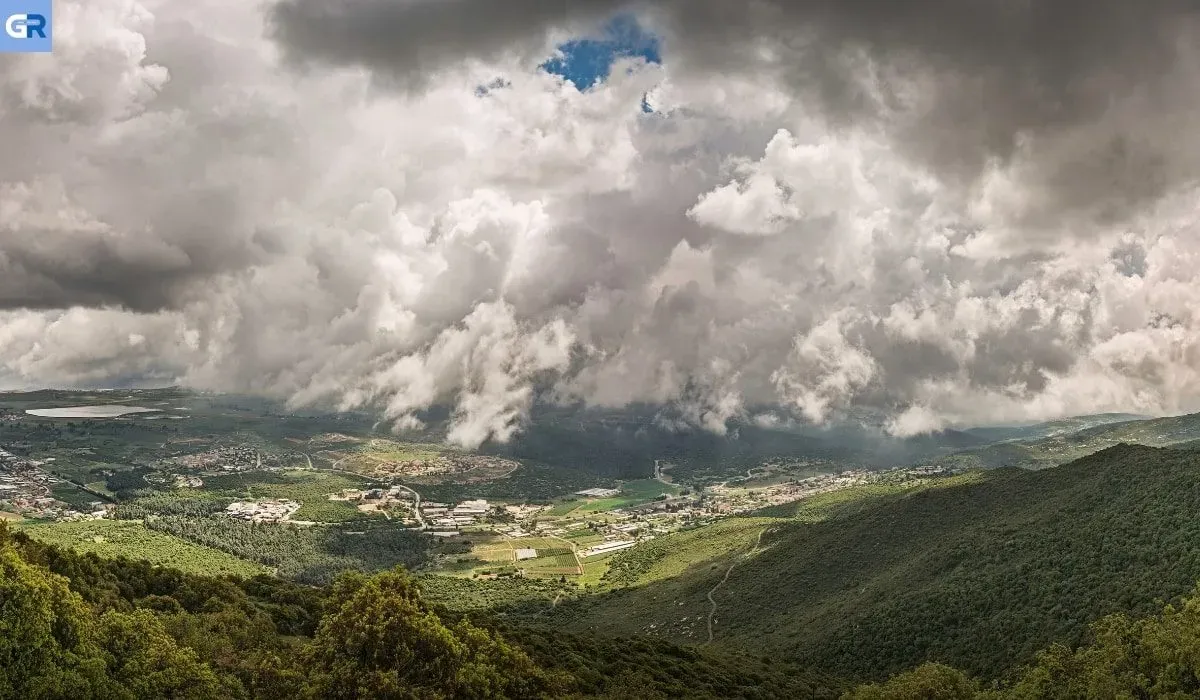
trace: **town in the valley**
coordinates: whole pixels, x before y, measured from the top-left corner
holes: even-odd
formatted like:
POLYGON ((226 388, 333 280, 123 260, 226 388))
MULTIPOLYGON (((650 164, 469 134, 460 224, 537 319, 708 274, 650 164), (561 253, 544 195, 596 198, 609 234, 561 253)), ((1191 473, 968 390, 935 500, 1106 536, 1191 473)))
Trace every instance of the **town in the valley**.
MULTIPOLYGON (((853 470, 809 476, 765 485, 738 485, 722 483, 693 491, 679 488, 666 481, 646 480, 638 483, 639 502, 618 505, 627 493, 622 487, 597 487, 581 490, 554 504, 500 503, 478 498, 449 503, 422 499, 418 491, 405 485, 345 490, 329 496, 330 500, 352 503, 364 513, 378 513, 437 539, 469 544, 470 552, 451 552, 440 558, 448 573, 462 573, 476 576, 581 574, 589 561, 599 560, 645 541, 683 529, 707 525, 723 518, 754 513, 768 507, 797 502, 816 495, 874 483, 911 484, 955 473, 942 467, 922 466, 877 471, 853 470), (656 494, 646 488, 655 482, 663 488, 656 494), (541 567, 543 560, 552 562, 553 566, 541 567)), ((230 504, 227 515, 265 524, 271 522, 306 526, 316 524, 291 518, 300 505, 292 500, 266 500, 230 504)))
MULTIPOLYGON (((748 470, 744 476, 692 488, 670 482, 656 462, 653 478, 585 488, 547 503, 494 502, 478 497, 451 502, 423 498, 421 476, 463 474, 468 488, 474 473, 500 478, 520 465, 497 457, 451 456, 363 462, 376 480, 376 487, 341 489, 318 498, 351 506, 367 519, 379 517, 446 543, 432 568, 449 574, 482 577, 511 575, 582 576, 590 564, 655 537, 827 493, 873 483, 914 483, 951 474, 942 467, 909 467, 880 471, 853 469, 792 477, 776 463, 748 470)), ((87 488, 56 476, 53 458, 32 459, 0 447, 0 510, 26 519, 73 520, 112 517, 113 499, 91 500, 87 488), (86 492, 71 505, 57 495, 74 487, 86 492)), ((310 471, 318 471, 307 454, 266 453, 249 444, 220 444, 191 453, 164 456, 144 478, 148 485, 175 491, 204 489, 207 479, 233 474, 278 473, 297 469, 296 460, 304 459, 310 471)), ((301 498, 236 498, 212 515, 267 526, 313 527, 326 524, 303 516, 301 498)), ((327 461, 338 466, 346 461, 335 453, 327 461)))
POLYGON ((105 517, 106 510, 104 501, 97 500, 89 503, 90 508, 82 511, 55 497, 55 489, 64 485, 64 481, 43 469, 44 462, 22 458, 5 449, 0 447, 0 506, 7 506, 0 509, 24 517, 54 520, 74 520, 105 517))

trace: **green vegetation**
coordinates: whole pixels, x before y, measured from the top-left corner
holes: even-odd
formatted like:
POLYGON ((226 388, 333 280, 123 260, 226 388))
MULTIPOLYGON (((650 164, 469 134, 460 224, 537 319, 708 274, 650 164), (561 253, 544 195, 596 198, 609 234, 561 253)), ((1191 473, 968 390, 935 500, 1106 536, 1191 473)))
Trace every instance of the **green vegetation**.
POLYGON ((516 578, 512 577, 483 581, 467 578, 440 576, 422 576, 416 580, 423 595, 430 603, 458 612, 475 612, 520 606, 535 610, 550 607, 556 599, 579 594, 576 585, 561 582, 555 579, 516 578))
POLYGON ((599 697, 614 700, 672 700, 676 698, 768 699, 775 698, 822 700, 837 698, 843 684, 837 679, 772 659, 689 647, 678 647, 662 640, 644 637, 612 639, 601 636, 579 636, 552 630, 504 625, 498 628, 542 666, 560 670, 574 679, 574 691, 585 697, 599 697))
POLYGON ((111 558, 120 556, 148 561, 152 564, 176 568, 188 573, 251 576, 267 572, 266 568, 212 548, 198 545, 164 533, 148 529, 136 521, 90 520, 70 522, 22 522, 20 529, 39 540, 73 550, 111 558))
MULTIPOLYGON (((816 496, 656 538, 619 553, 577 561, 574 554, 602 539, 592 528, 518 541, 471 531, 445 541, 428 538, 327 496, 372 485, 366 478, 304 468, 303 449, 321 467, 353 451, 391 461, 430 458, 442 447, 372 438, 370 417, 303 416, 262 401, 165 391, 94 395, 58 392, 0 397, 0 410, 110 402, 195 409, 179 420, 25 419, 0 421, 0 442, 74 483, 55 484, 52 494, 81 509, 111 496, 117 521, 0 523, 0 697, 637 697, 830 697, 861 682, 846 698, 1200 697, 1200 596, 1183 600, 1200 576, 1200 416, 1134 421, 1116 415, 1028 427, 987 429, 929 441, 927 454, 943 454, 951 442, 973 449, 925 462, 990 468, 946 479, 875 484, 816 496), (246 444, 288 470, 208 475, 201 489, 174 488, 173 455, 246 444), (245 522, 217 515, 234 499, 290 498, 302 503, 296 519, 331 523, 310 528, 245 522), (444 575, 409 578, 392 567, 423 567, 435 556, 444 575), (516 563, 513 548, 536 548, 538 557, 516 563), (1113 445, 1121 441, 1180 447, 1169 450, 1113 445), (1004 466, 1050 467, 1092 453, 1060 468, 1028 472, 1004 466)), ((648 501, 678 489, 647 478, 654 454, 671 460, 669 476, 682 482, 761 483, 849 465, 827 462, 855 451, 814 451, 812 439, 747 428, 741 441, 640 431, 643 422, 608 415, 593 421, 560 415, 497 451, 543 463, 524 465, 505 480, 417 487, 426 501, 492 500, 556 503, 540 520, 609 522, 605 511, 648 501), (574 490, 621 485, 622 494, 608 499, 573 499, 574 490), (766 453, 821 455, 765 462, 766 453)))
POLYGON ((1169 605, 1157 616, 1138 620, 1119 614, 1105 617, 1092 625, 1089 643, 1075 650, 1059 643, 1039 653, 1032 664, 1019 670, 1014 679, 991 687, 947 666, 930 663, 898 675, 884 683, 863 686, 845 695, 843 700, 900 700, 910 698, 943 698, 947 700, 1018 700, 1036 698, 1190 698, 1200 696, 1200 676, 1196 671, 1195 660, 1200 658, 1200 597, 1194 594, 1178 607, 1169 605))
POLYGON ((682 531, 654 539, 618 553, 612 557, 603 580, 619 585, 634 585, 678 576, 692 566, 716 559, 738 550, 747 549, 753 545, 762 531, 777 521, 767 518, 731 518, 703 527, 682 531))
POLYGON ((963 474, 934 480, 912 480, 894 484, 870 484, 819 494, 800 500, 758 510, 757 515, 786 518, 805 523, 814 523, 853 515, 876 506, 881 500, 919 489, 961 486, 987 479, 986 472, 974 471, 963 474))
POLYGON ((69 589, 67 580, 29 564, 11 547, 0 548, 0 628, 0 698, 56 698, 221 697, 223 689, 217 676, 199 661, 192 649, 181 649, 152 614, 144 611, 93 613, 80 596, 69 589))
MULTIPOLYGON (((713 596, 718 608, 717 644, 761 650, 848 677, 878 678, 933 659, 988 678, 1032 660, 1037 650, 1055 642, 1076 646, 1084 639, 1090 622, 1113 612, 1149 613, 1158 603, 1190 591, 1200 574, 1200 454, 1121 445, 1057 469, 1040 471, 998 470, 951 485, 886 494, 838 505, 820 522, 779 522, 768 530, 758 554, 738 564, 713 596)), ((711 560, 673 577, 558 606, 552 620, 573 629, 623 634, 655 633, 681 641, 704 641, 694 621, 710 611, 707 595, 726 574, 725 560, 711 560)), ((626 581, 654 580, 639 563, 618 569, 613 578, 626 581)))
POLYGON ((68 482, 60 482, 51 488, 51 497, 64 502, 73 508, 82 512, 89 512, 93 510, 92 503, 103 500, 101 496, 82 490, 79 486, 68 482))
POLYGON ((570 549, 559 549, 538 550, 537 558, 520 562, 520 566, 525 569, 526 575, 532 577, 547 576, 551 577, 565 575, 575 576, 580 573, 579 561, 570 549))
MULTIPOLYGON (((932 463, 967 469, 979 468, 1020 467, 1038 469, 1056 466, 1119 444, 1138 444, 1157 447, 1181 445, 1200 439, 1200 414, 1142 420, 1130 420, 1132 416, 1118 415, 1111 417, 1120 421, 1073 430, 1069 420, 1062 430, 1048 436, 990 444, 955 453, 933 460, 932 463)), ((981 433, 997 432, 985 430, 981 433)))
POLYGON ((262 575, 248 580, 197 576, 124 559, 108 560, 63 551, 0 528, 0 697, 116 699, 317 698, 445 699, 454 698, 833 698, 841 687, 831 679, 767 661, 680 648, 659 640, 582 639, 548 630, 524 629, 484 617, 473 622, 427 601, 422 585, 397 569, 370 577, 348 573, 326 588, 307 588, 262 575))
POLYGON ((233 499, 203 491, 189 491, 184 493, 178 492, 148 492, 132 501, 116 505, 111 513, 114 518, 125 520, 139 520, 158 515, 174 515, 201 518, 223 511, 233 499))
MULTIPOLYGON (((454 552, 462 555, 442 562, 438 569, 442 574, 460 575, 499 574, 512 575, 523 569, 527 576, 536 577, 553 576, 578 576, 581 572, 569 541, 552 537, 536 537, 512 538, 489 535, 475 535, 465 544, 458 544, 465 549, 454 552), (516 549, 532 549, 536 551, 537 557, 516 561, 516 549)), ((456 546, 453 541, 447 546, 456 546)))
POLYGON ((556 504, 544 513, 546 517, 559 517, 566 516, 575 511, 585 502, 578 499, 571 499, 560 502, 556 504))
POLYGON ((608 498, 590 499, 573 498, 557 504, 545 514, 551 517, 563 517, 575 514, 598 513, 646 503, 666 495, 679 495, 680 487, 663 483, 654 479, 642 479, 624 482, 619 485, 620 495, 608 498))
POLYGON ((297 470, 283 473, 261 472, 207 478, 203 489, 181 489, 166 491, 155 491, 143 488, 123 492, 126 500, 115 507, 114 516, 123 519, 140 519, 155 515, 186 516, 190 518, 203 518, 222 511, 236 499, 288 499, 300 502, 302 507, 292 516, 294 520, 333 523, 344 523, 382 517, 361 512, 351 503, 344 501, 330 501, 328 497, 345 489, 364 488, 373 483, 336 474, 297 470))
POLYGON ((327 499, 322 501, 309 500, 302 502, 301 506, 292 516, 293 520, 327 523, 343 523, 380 517, 377 512, 365 513, 361 511, 351 503, 344 501, 331 501, 327 499))
POLYGON ((417 460, 434 460, 441 456, 448 451, 437 446, 423 443, 413 443, 375 438, 360 447, 354 454, 353 460, 368 458, 368 462, 375 460, 390 462, 401 462, 417 460))
POLYGON ((329 590, 310 593, 258 579, 246 583, 185 575, 179 572, 66 556, 0 531, 0 630, 0 697, 160 698, 497 697, 547 697, 568 681, 538 668, 525 653, 496 635, 464 621, 444 621, 427 607, 409 578, 399 570, 371 577, 345 575, 329 590), (306 633, 299 641, 283 632, 306 633), (69 580, 55 570, 72 572, 69 580))
POLYGON ((363 520, 380 517, 379 515, 363 513, 347 501, 329 501, 329 495, 352 489, 361 489, 371 486, 374 482, 337 473, 297 470, 280 473, 252 472, 248 474, 211 478, 206 481, 206 490, 244 499, 286 499, 300 502, 301 508, 292 516, 294 520, 336 523, 363 520))
POLYGON ((587 472, 538 464, 524 464, 507 478, 469 485, 457 484, 445 484, 421 486, 420 490, 424 498, 430 501, 455 502, 472 498, 484 498, 492 501, 546 503, 579 490, 598 486, 609 487, 616 483, 612 480, 599 478, 587 472))
POLYGON ((145 520, 148 529, 166 533, 276 569, 281 576, 308 583, 327 583, 344 570, 375 572, 402 565, 412 568, 424 562, 428 556, 429 538, 389 523, 366 523, 353 525, 304 527, 278 524, 256 524, 228 518, 195 519, 179 516, 161 516, 145 520))

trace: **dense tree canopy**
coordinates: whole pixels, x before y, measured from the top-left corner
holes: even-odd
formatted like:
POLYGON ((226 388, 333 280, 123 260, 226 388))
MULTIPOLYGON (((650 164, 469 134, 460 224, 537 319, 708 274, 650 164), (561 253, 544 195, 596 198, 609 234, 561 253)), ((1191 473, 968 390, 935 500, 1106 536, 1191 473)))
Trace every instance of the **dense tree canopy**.
POLYGON ((314 698, 378 698, 382 700, 451 697, 457 698, 544 697, 552 687, 549 677, 523 653, 497 636, 463 621, 448 626, 426 606, 412 580, 400 570, 369 577, 350 573, 337 581, 326 604, 327 611, 305 656, 311 675, 310 696, 314 698))
POLYGON ((1091 642, 1075 650, 1058 643, 1038 654, 1035 662, 1019 670, 1012 681, 995 683, 989 687, 952 668, 936 664, 926 664, 912 671, 900 674, 884 683, 864 686, 846 694, 843 700, 1032 700, 1040 698, 1074 699, 1107 698, 1200 698, 1200 591, 1177 606, 1167 605, 1158 616, 1137 620, 1124 615, 1112 615, 1092 624, 1091 642))
POLYGON ((835 683, 824 678, 772 672, 758 665, 649 640, 580 639, 550 631, 508 627, 485 616, 476 622, 427 603, 417 582, 400 569, 370 576, 349 571, 325 587, 311 587, 264 575, 247 580, 198 576, 124 559, 111 560, 65 551, 11 531, 0 522, 0 698, 143 699, 164 698, 373 699, 630 697, 628 688, 638 688, 641 697, 743 698, 836 697, 835 683))
MULTIPOLYGON (((1200 578, 1200 452, 1121 445, 1056 468, 1035 472, 1016 469, 993 470, 970 480, 946 480, 941 487, 906 490, 843 503, 817 523, 797 517, 771 524, 757 555, 742 559, 724 581, 728 562, 690 567, 667 579, 643 581, 656 556, 680 541, 676 534, 615 556, 610 578, 614 583, 638 582, 610 594, 578 597, 555 607, 550 623, 585 634, 658 634, 676 641, 704 640, 704 631, 679 622, 709 612, 711 590, 722 614, 714 644, 767 654, 858 681, 883 679, 932 660, 990 680, 1033 661, 1039 651, 1057 642, 1074 648, 1086 642, 1090 623, 1112 613, 1154 614, 1164 602, 1188 594, 1200 578)), ((701 530, 715 533, 737 520, 701 530)))
POLYGON ((108 611, 97 617, 78 594, 71 590, 66 579, 23 561, 11 546, 0 547, 0 697, 27 698, 101 698, 127 700, 167 697, 191 700, 228 697, 232 689, 223 688, 219 677, 190 649, 179 646, 153 614, 144 610, 129 612, 108 611))

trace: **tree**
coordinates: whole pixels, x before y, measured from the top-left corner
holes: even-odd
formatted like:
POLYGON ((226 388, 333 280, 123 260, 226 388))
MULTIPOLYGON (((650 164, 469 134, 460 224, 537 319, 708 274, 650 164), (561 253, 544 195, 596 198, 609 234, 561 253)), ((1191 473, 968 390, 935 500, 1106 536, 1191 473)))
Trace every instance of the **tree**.
POLYGON ((977 697, 978 691, 976 685, 963 673, 955 669, 939 664, 927 663, 911 671, 896 676, 881 684, 874 684, 861 687, 843 696, 843 700, 971 700, 977 697))
POLYGON ((209 667, 201 663, 192 649, 179 646, 149 610, 139 610, 129 614, 110 611, 101 616, 99 623, 99 641, 105 655, 108 677, 120 687, 108 697, 135 700, 146 698, 174 698, 180 700, 203 700, 230 697, 230 690, 223 688, 221 682, 209 667))
POLYGON ((81 598, 70 590, 66 579, 25 563, 9 545, 0 548, 0 697, 39 698, 63 697, 86 698, 101 696, 105 688, 103 660, 99 648, 93 643, 94 631, 88 610, 81 598))
POLYGON ((400 569, 370 577, 355 573, 345 574, 334 583, 326 611, 304 662, 311 675, 310 697, 319 698, 433 699, 438 698, 529 698, 546 696, 553 684, 525 654, 493 634, 461 621, 449 627, 425 605, 411 579, 400 569))

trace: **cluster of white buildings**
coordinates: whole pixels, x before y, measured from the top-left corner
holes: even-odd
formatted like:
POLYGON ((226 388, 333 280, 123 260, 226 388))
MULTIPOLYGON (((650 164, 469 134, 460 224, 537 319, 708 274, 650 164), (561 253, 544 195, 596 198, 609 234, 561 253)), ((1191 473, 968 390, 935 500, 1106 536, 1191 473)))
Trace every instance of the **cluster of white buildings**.
POLYGON ((575 495, 593 498, 608 498, 617 496, 621 493, 621 489, 597 488, 592 488, 576 492, 575 495))
POLYGON ((257 523, 270 523, 286 521, 301 507, 297 501, 277 499, 259 501, 241 501, 230 504, 226 509, 225 513, 231 517, 257 523))
POLYGON ((490 507, 485 499, 465 501, 456 505, 432 502, 421 503, 421 514, 434 526, 441 528, 457 528, 476 524, 478 520, 489 513, 490 507))
POLYGON ((637 544, 637 540, 611 540, 594 546, 582 552, 580 556, 585 558, 607 554, 630 548, 637 544))
POLYGON ((52 457, 42 461, 34 461, 17 456, 0 447, 0 500, 4 505, 3 510, 15 512, 27 517, 60 520, 70 520, 103 518, 107 512, 103 502, 95 501, 90 504, 90 510, 83 512, 75 510, 66 503, 54 498, 51 491, 53 485, 63 481, 40 468, 43 463, 55 461, 52 457))
POLYGON ((240 472, 250 470, 261 466, 262 459, 258 449, 248 445, 235 445, 218 447, 202 452, 175 456, 165 460, 168 465, 173 465, 187 469, 208 470, 213 470, 225 472, 240 472))
POLYGON ((424 459, 403 460, 377 465, 374 470, 378 475, 398 476, 424 476, 433 474, 460 473, 481 469, 513 470, 520 466, 518 462, 497 456, 470 454, 444 454, 424 459))
POLYGON ((394 486, 389 489, 375 488, 366 490, 356 489, 350 489, 344 490, 338 494, 331 495, 328 499, 335 500, 362 502, 367 501, 380 501, 389 502, 393 500, 411 500, 413 497, 412 493, 406 490, 401 486, 394 486))

